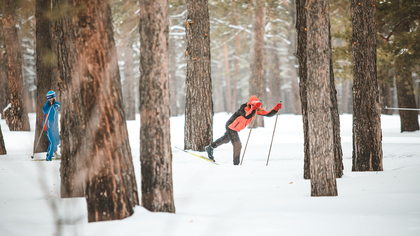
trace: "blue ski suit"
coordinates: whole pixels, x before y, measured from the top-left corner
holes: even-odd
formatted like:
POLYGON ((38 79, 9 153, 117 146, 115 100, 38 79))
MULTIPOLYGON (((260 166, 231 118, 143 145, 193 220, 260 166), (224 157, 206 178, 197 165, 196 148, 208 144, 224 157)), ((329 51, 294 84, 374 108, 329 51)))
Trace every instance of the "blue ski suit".
POLYGON ((45 130, 49 141, 49 144, 47 153, 46 157, 47 161, 51 161, 53 156, 53 152, 57 151, 57 147, 60 143, 59 131, 58 126, 58 114, 61 108, 60 103, 56 101, 54 104, 50 104, 50 103, 48 100, 43 107, 44 119, 43 124, 45 125, 44 127, 44 132, 45 130), (47 123, 45 124, 45 120, 47 120, 47 123))

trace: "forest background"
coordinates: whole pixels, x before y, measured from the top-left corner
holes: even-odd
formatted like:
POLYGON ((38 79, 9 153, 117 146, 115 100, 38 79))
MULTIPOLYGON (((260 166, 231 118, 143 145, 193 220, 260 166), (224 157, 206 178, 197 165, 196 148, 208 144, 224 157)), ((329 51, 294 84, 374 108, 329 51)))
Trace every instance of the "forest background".
MULTIPOLYGON (((211 39, 211 71, 213 87, 213 96, 214 112, 226 111, 232 113, 248 98, 250 70, 253 2, 248 0, 233 0, 217 1, 209 0, 211 39)), ((409 95, 414 96, 418 107, 420 100, 419 92, 420 88, 420 49, 419 38, 420 4, 415 1, 377 1, 377 68, 380 91, 380 103, 382 114, 392 114, 398 111, 383 109, 387 107, 398 107, 397 84, 402 80, 398 68, 404 67, 409 73, 409 81, 402 81, 409 95)), ((264 44, 264 95, 260 98, 269 108, 281 100, 284 108, 279 112, 301 114, 299 92, 298 63, 296 57, 295 0, 267 0, 265 8, 264 42, 259 42, 264 44)), ((112 9, 115 41, 117 46, 119 66, 123 90, 126 115, 128 120, 134 119, 139 107, 138 83, 140 76, 139 67, 140 37, 138 28, 139 22, 139 1, 131 0, 110 0, 112 9)), ((332 43, 332 49, 339 113, 352 113, 352 61, 350 45, 352 30, 349 0, 330 0, 330 12, 332 43)), ((185 0, 169 0, 169 74, 171 94, 171 116, 185 114, 185 80, 187 67, 185 53, 185 21, 187 12, 185 0)), ((35 112, 37 91, 35 35, 36 24, 35 19, 35 0, 20 0, 18 10, 19 38, 21 46, 25 100, 28 112, 35 112)), ((0 33, 0 46, 2 50, 0 58, 0 78, 7 78, 4 57, 5 49, 3 33, 0 33)), ((1 79, 0 84, 0 111, 7 106, 6 101, 7 87, 1 79)), ((50 60, 46 55, 43 60, 50 60)))

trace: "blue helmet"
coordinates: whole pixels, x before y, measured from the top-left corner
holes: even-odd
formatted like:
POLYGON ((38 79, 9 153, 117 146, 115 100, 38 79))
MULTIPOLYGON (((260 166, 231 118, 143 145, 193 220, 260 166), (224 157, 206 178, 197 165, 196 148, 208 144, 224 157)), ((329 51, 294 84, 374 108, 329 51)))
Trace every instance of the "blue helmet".
POLYGON ((53 98, 57 97, 56 93, 53 91, 49 91, 47 94, 47 98, 48 100, 53 98))

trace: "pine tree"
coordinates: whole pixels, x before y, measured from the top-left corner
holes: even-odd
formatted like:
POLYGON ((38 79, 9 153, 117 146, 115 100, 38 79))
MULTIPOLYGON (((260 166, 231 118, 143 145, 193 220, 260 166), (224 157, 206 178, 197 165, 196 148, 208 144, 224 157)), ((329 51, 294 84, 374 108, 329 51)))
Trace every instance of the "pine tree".
POLYGON ((124 68, 124 81, 123 88, 124 108, 127 120, 135 120, 135 116, 136 112, 135 107, 134 84, 134 63, 133 54, 134 54, 131 43, 129 42, 124 48, 124 63, 125 61, 124 68))
POLYGON ((8 83, 7 87, 9 91, 6 101, 11 104, 10 108, 3 112, 8 126, 11 131, 30 131, 29 119, 25 102, 25 96, 22 73, 22 56, 20 43, 18 36, 18 30, 16 27, 18 24, 16 19, 17 15, 18 2, 11 0, 5 0, 0 3, 1 4, 3 23, 3 30, 7 52, 8 68, 8 83))
MULTIPOLYGON (((403 1, 397 0, 384 1, 377 4, 378 34, 381 39, 378 47, 381 54, 379 75, 384 83, 393 84, 392 78, 396 78, 396 84, 398 99, 398 108, 417 108, 414 94, 416 93, 413 81, 413 73, 420 73, 420 69, 418 66, 420 62, 420 47, 418 41, 420 34, 419 30, 420 16, 419 18, 420 5, 418 1, 414 0, 403 1)), ((418 111, 399 110, 401 121, 401 132, 419 130, 418 111)))
POLYGON ((140 117, 141 122, 140 135, 140 154, 142 181, 142 206, 150 211, 157 212, 168 212, 175 213, 175 207, 173 193, 172 170, 172 157, 170 139, 169 79, 168 58, 168 20, 167 16, 168 6, 166 1, 142 0, 140 8, 140 41, 141 39, 140 66, 141 75, 140 82, 140 117))
POLYGON ((33 152, 46 152, 49 144, 48 139, 46 135, 39 135, 43 132, 44 120, 43 108, 46 101, 46 95, 48 91, 53 90, 58 94, 57 88, 57 84, 52 84, 55 79, 52 74, 55 66, 54 58, 52 52, 52 38, 51 21, 49 18, 51 9, 50 0, 36 0, 35 14, 36 22, 36 71, 37 83, 36 116, 36 122, 34 144, 34 149, 36 148, 36 144, 38 143, 38 148, 33 152), (41 137, 39 143, 38 142, 38 137, 41 137))
POLYGON ((375 21, 376 13, 375 0, 362 1, 351 0, 351 6, 353 30, 352 46, 354 83, 353 90, 353 162, 352 171, 383 171, 382 160, 382 140, 381 121, 379 103, 379 93, 377 81, 376 58, 376 26, 375 21))
POLYGON ((0 127, 0 155, 8 154, 7 153, 6 148, 4 142, 3 133, 2 135, 1 124, 0 127))
POLYGON ((85 141, 83 135, 80 131, 83 130, 84 114, 80 112, 83 106, 81 103, 82 98, 80 88, 75 85, 71 86, 73 78, 77 78, 78 62, 76 55, 76 45, 73 31, 74 29, 71 23, 71 13, 70 0, 52 0, 53 7, 51 18, 53 26, 53 53, 56 59, 58 75, 61 79, 59 86, 62 93, 60 100, 62 109, 61 114, 60 136, 61 142, 61 154, 60 171, 61 179, 60 190, 62 198, 85 197, 85 175, 86 169, 84 155, 80 150, 85 141))
POLYGON ((309 2, 307 7, 308 11, 307 16, 307 97, 311 99, 307 99, 308 113, 308 128, 310 159, 311 191, 311 196, 337 196, 337 187, 334 167, 335 163, 334 152, 334 135, 333 131, 334 125, 333 121, 331 92, 331 49, 329 37, 329 7, 328 0, 309 2))
POLYGON ((208 0, 186 0, 188 12, 186 23, 186 38, 187 44, 185 53, 187 58, 186 93, 185 118, 185 125, 184 148, 199 151, 204 151, 204 147, 212 143, 213 110, 211 72, 210 37, 210 27, 208 5, 208 0))
MULTIPOLYGON (((265 2, 258 0, 253 1, 255 8, 253 15, 253 27, 252 31, 251 52, 251 60, 250 64, 251 72, 251 77, 249 81, 249 96, 256 95, 259 99, 263 98, 264 78, 264 49, 265 42, 264 38, 265 28, 265 2)), ((262 116, 256 116, 253 126, 256 127, 264 127, 264 120, 262 116)))
POLYGON ((67 184, 61 189, 68 194, 80 194, 81 187, 87 200, 88 216, 88 222, 122 219, 134 214, 133 207, 139 203, 131 151, 122 103, 122 91, 117 61, 110 7, 107 1, 89 0, 54 1, 53 4, 63 16, 57 19, 54 26, 55 32, 55 41, 59 49, 56 54, 58 59, 58 66, 62 80, 59 86, 63 88, 62 105, 62 134, 67 134, 63 142, 61 168, 62 183, 67 184))
MULTIPOLYGON (((5 118, 2 112, 6 108, 7 104, 6 104, 8 88, 7 89, 8 81, 8 72, 7 74, 8 69, 7 62, 8 64, 7 55, 7 54, 5 46, 5 40, 3 32, 3 25, 1 19, 0 21, 0 109, 1 119, 5 119, 5 118)), ((1 4, 0 6, 0 11, 1 9, 1 4)))
POLYGON ((308 12, 306 8, 307 0, 296 0, 296 7, 297 17, 296 21, 297 37, 297 54, 299 65, 299 78, 300 94, 303 124, 304 140, 304 179, 311 179, 310 170, 310 155, 309 142, 308 111, 307 83, 308 80, 307 53, 307 18, 308 12))

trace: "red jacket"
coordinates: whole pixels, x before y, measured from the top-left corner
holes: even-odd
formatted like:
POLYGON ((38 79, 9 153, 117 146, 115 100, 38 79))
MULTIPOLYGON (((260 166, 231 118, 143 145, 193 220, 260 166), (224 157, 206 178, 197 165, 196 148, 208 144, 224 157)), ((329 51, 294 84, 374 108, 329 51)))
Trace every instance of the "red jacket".
POLYGON ((228 129, 234 130, 238 132, 245 128, 255 117, 255 114, 270 117, 276 114, 277 111, 274 108, 269 111, 261 110, 257 111, 251 109, 252 105, 252 102, 258 101, 258 99, 254 94, 247 103, 242 104, 240 108, 232 115, 226 124, 226 129, 230 128, 228 129))

